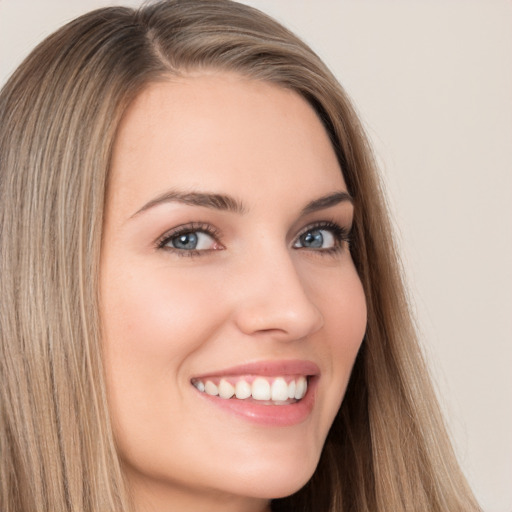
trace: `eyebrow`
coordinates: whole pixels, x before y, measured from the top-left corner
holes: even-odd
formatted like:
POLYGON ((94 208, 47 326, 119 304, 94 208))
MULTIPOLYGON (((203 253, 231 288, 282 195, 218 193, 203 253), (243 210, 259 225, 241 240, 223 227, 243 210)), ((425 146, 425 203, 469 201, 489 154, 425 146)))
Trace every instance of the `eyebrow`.
POLYGON ((143 212, 158 205, 171 202, 177 202, 189 205, 200 206, 223 211, 228 211, 240 214, 245 213, 245 209, 241 202, 230 196, 222 194, 194 192, 190 192, 168 191, 151 200, 131 216, 134 217, 143 212))
POLYGON ((348 192, 344 191, 338 191, 314 200, 309 203, 304 207, 302 211, 302 215, 306 215, 314 212, 332 207, 344 202, 348 202, 352 204, 354 203, 352 196, 348 192))
MULTIPOLYGON (((171 190, 160 195, 148 202, 131 216, 132 218, 149 209, 164 203, 177 202, 189 205, 200 206, 222 211, 227 211, 239 214, 245 214, 246 210, 243 204, 239 201, 231 196, 222 194, 194 192, 182 192, 171 190)), ((306 215, 314 212, 332 207, 343 202, 349 202, 353 205, 353 199, 348 192, 342 191, 338 191, 316 199, 307 204, 301 211, 301 215, 306 215)))

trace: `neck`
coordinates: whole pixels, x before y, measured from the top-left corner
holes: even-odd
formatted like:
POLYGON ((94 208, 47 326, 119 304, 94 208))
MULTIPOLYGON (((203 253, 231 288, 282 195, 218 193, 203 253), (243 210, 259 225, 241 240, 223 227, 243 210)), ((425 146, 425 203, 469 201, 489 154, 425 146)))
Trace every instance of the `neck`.
POLYGON ((158 485, 153 482, 151 485, 138 484, 129 486, 133 501, 135 512, 174 512, 178 511, 184 512, 271 512, 270 500, 236 495, 206 490, 199 492, 195 489, 193 490, 170 488, 165 484, 158 485))

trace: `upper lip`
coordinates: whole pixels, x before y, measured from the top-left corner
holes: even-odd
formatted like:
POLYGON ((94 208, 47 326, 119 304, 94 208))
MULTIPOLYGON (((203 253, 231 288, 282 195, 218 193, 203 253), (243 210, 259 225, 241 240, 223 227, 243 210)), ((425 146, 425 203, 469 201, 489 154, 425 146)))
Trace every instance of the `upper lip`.
POLYGON ((314 376, 320 374, 320 370, 317 364, 311 361, 305 360, 267 360, 244 364, 235 366, 195 376, 193 380, 201 380, 209 377, 247 375, 255 375, 271 377, 290 375, 295 375, 314 376))

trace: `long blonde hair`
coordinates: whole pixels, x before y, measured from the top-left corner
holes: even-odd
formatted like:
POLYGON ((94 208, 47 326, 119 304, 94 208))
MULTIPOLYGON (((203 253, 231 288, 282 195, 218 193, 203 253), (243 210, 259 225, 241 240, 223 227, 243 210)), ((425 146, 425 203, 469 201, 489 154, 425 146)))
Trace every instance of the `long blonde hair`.
POLYGON ((296 36, 257 10, 226 0, 169 0, 147 5, 138 11, 120 7, 101 9, 78 18, 41 43, 10 78, 0 95, 0 474, 0 511, 5 512, 63 511, 118 512, 130 509, 110 423, 102 368, 98 305, 98 271, 104 206, 112 148, 122 116, 137 94, 149 83, 201 68, 233 71, 297 91, 314 107, 330 136, 355 205, 353 257, 364 287, 368 308, 368 327, 343 403, 327 439, 318 468, 308 484, 291 497, 273 500, 274 511, 346 512, 479 511, 455 459, 416 339, 381 188, 363 129, 344 91, 317 56, 296 36))

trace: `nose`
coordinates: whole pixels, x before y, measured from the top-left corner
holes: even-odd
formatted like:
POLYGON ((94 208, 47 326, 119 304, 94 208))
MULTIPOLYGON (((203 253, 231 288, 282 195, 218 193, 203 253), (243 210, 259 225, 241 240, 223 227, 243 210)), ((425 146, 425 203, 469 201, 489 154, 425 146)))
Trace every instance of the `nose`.
POLYGON ((276 256, 275 252, 271 255, 255 255, 243 264, 242 277, 239 282, 241 287, 236 294, 237 302, 235 309, 235 322, 240 330, 247 335, 261 334, 265 333, 277 340, 284 341, 300 340, 322 328, 324 321, 322 313, 312 300, 304 281, 297 269, 289 252, 282 250, 283 254, 276 256))

